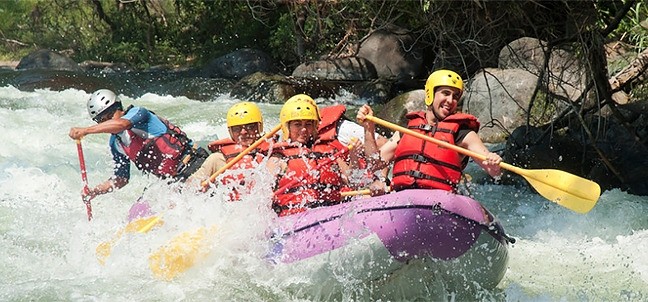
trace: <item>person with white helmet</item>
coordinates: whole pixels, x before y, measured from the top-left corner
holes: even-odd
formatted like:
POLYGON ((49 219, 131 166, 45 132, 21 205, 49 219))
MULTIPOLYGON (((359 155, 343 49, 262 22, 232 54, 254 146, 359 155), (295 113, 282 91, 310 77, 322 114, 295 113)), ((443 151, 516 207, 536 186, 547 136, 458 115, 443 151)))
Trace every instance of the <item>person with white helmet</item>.
MULTIPOLYGON (((365 129, 365 150, 367 158, 371 161, 375 169, 380 169, 393 162, 391 189, 396 191, 416 188, 439 189, 455 191, 461 177, 461 173, 469 158, 457 152, 409 135, 396 135, 379 149, 373 136, 376 124, 364 118, 368 115, 373 115, 373 110, 366 104, 357 113, 358 120, 363 122, 365 129)), ((499 155, 488 150, 478 135, 479 123, 474 116, 457 112, 457 104, 464 91, 462 78, 455 71, 445 70, 434 71, 428 78, 425 87, 425 98, 426 110, 407 114, 409 129, 461 147, 486 156, 486 160, 476 162, 491 176, 495 177, 501 174, 499 164, 502 160, 499 155)), ((384 189, 379 186, 371 186, 372 195, 384 194, 384 189)))
POLYGON ((145 108, 133 106, 124 109, 121 101, 113 91, 106 89, 101 89, 94 92, 87 101, 87 109, 90 116, 97 124, 89 127, 74 127, 70 129, 69 136, 76 140, 90 134, 105 133, 111 134, 109 142, 114 164, 114 175, 106 181, 89 190, 84 196, 90 198, 113 191, 128 184, 130 177, 130 162, 134 163, 138 169, 161 178, 184 179, 197 169, 207 156, 207 151, 201 148, 194 148, 193 143, 181 129, 145 108))

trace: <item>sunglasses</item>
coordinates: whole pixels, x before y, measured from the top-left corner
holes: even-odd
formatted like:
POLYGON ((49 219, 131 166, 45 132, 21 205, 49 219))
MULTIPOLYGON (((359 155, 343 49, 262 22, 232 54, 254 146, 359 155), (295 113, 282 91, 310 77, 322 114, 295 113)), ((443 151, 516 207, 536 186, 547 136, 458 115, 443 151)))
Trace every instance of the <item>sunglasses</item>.
POLYGON ((114 113, 114 111, 109 111, 111 112, 104 112, 94 117, 93 120, 97 123, 101 123, 111 118, 112 117, 112 113, 114 113))
POLYGON ((248 132, 258 131, 258 124, 256 123, 249 123, 251 124, 239 125, 230 127, 230 130, 233 132, 240 132, 244 129, 248 132))

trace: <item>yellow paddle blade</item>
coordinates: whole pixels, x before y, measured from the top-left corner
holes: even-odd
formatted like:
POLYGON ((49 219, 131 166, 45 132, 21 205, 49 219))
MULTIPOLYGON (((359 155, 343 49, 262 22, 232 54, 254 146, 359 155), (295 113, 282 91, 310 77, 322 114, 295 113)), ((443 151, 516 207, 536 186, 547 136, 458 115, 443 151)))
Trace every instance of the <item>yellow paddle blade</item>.
POLYGON ((98 262, 103 266, 110 255, 114 246, 122 236, 125 233, 135 233, 133 232, 145 233, 149 231, 153 226, 160 225, 163 223, 160 216, 150 216, 152 217, 142 218, 131 222, 123 228, 118 231, 110 240, 100 243, 96 248, 96 253, 98 262))
POLYGON ((104 265, 106 261, 106 259, 110 256, 112 249, 113 245, 120 239, 125 230, 126 229, 120 229, 109 241, 103 242, 99 244, 96 248, 96 254, 98 262, 102 265, 104 265))
POLYGON ((208 228, 202 227, 196 230, 185 232, 175 237, 161 248, 149 256, 149 265, 152 272, 157 278, 169 281, 190 268, 197 262, 205 258, 209 253, 209 244, 216 230, 215 225, 208 228))
POLYGON ((161 216, 151 216, 146 218, 142 218, 131 222, 125 227, 126 232, 129 233, 135 232, 144 233, 148 232, 154 226, 163 224, 163 221, 161 220, 161 216))
POLYGON ((574 211, 580 213, 587 213, 596 205, 601 193, 600 186, 594 182, 563 171, 547 169, 535 170, 527 170, 514 167, 515 172, 523 176, 538 193, 549 200, 574 211))

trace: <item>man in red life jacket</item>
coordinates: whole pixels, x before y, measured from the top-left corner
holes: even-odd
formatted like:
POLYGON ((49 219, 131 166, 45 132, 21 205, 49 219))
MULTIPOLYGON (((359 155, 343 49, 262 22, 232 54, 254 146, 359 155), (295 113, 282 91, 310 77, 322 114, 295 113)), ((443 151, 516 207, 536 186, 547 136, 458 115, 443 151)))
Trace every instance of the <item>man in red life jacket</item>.
POLYGON ((353 150, 360 146, 360 142, 356 141, 349 156, 342 156, 349 148, 334 138, 319 139, 318 134, 319 118, 318 109, 311 97, 304 95, 296 95, 287 101, 282 108, 280 115, 283 142, 274 145, 268 165, 270 171, 277 174, 277 180, 273 202, 273 208, 280 217, 304 211, 308 208, 330 205, 343 201, 339 191, 349 185, 348 176, 354 165, 347 164, 347 160, 353 162, 357 161, 358 154, 354 154, 353 150))
MULTIPOLYGON (((373 135, 375 128, 375 124, 365 119, 366 115, 373 115, 373 111, 369 106, 365 105, 358 111, 357 118, 362 121, 365 128, 365 145, 366 155, 376 169, 382 168, 389 163, 393 162, 393 177, 391 183, 392 190, 400 190, 416 188, 439 189, 450 191, 455 191, 461 177, 461 173, 468 159, 456 152, 439 146, 435 144, 409 135, 395 136, 380 149, 376 145, 373 135)), ((494 177, 501 175, 499 164, 502 157, 489 151, 477 134, 479 123, 474 116, 456 112, 458 102, 463 92, 463 81, 457 73, 449 70, 437 70, 430 75, 425 86, 427 110, 423 111, 407 113, 408 128, 486 156, 486 160, 476 162, 490 175, 494 177)), ((379 195, 385 192, 380 186, 371 186, 372 195, 379 195)))
MULTIPOLYGON (((208 179, 217 171, 260 138, 263 131, 263 121, 262 114, 258 106, 251 102, 241 102, 232 106, 227 113, 226 120, 230 138, 221 139, 211 142, 207 147, 213 152, 195 173, 189 178, 188 182, 194 184, 200 184, 200 182, 208 179)), ((242 158, 230 169, 250 169, 255 167, 264 157, 269 143, 263 142, 259 147, 242 158)), ((233 182, 244 183, 243 174, 235 176, 231 175, 224 177, 222 183, 226 184, 233 182)), ((238 199, 238 194, 236 193, 234 199, 238 199)))
POLYGON ((97 195, 104 194, 125 186, 129 181, 131 160, 141 170, 161 178, 172 178, 176 180, 183 180, 196 170, 207 156, 206 150, 199 148, 193 148, 193 143, 181 129, 145 108, 131 106, 124 111, 121 101, 114 92, 106 89, 99 89, 92 94, 87 103, 87 108, 91 118, 98 124, 90 127, 74 127, 70 129, 69 136, 73 139, 80 139, 88 134, 105 133, 111 134, 109 142, 114 164, 114 174, 111 178, 88 191, 82 193, 85 198, 92 198, 97 195))

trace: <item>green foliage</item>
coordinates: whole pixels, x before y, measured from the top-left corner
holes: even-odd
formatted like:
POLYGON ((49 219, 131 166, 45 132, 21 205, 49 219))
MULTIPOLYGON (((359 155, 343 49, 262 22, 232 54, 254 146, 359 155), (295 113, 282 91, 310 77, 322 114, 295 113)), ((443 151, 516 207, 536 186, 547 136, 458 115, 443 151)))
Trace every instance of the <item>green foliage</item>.
MULTIPOLYGON (((490 47, 498 51, 505 39, 521 34, 537 33, 538 38, 563 38, 579 27, 573 25, 566 31, 567 23, 555 24, 566 17, 560 9, 575 3, 567 1, 546 1, 539 5, 535 2, 451 1, 424 0, 420 1, 392 0, 360 1, 277 1, 265 0, 243 1, 217 0, 142 0, 138 1, 92 0, 1 0, 0 5, 0 56, 19 58, 38 47, 67 52, 77 61, 90 60, 123 62, 136 67, 145 67, 158 64, 185 65, 192 62, 201 63, 240 48, 253 48, 265 51, 289 68, 308 60, 318 59, 325 55, 352 55, 363 38, 375 30, 386 28, 403 28, 413 33, 418 42, 435 52, 447 52, 453 60, 467 61, 479 59, 482 66, 497 58, 483 58, 490 47), (296 29, 295 21, 303 20, 303 27, 296 29), (543 10, 529 14, 530 8, 543 10)), ((612 38, 621 39, 640 50, 648 48, 648 5, 638 0, 628 15, 613 34, 612 38)), ((583 7, 595 5, 600 13, 600 28, 604 27, 624 5, 625 1, 584 1, 583 7)), ((569 15, 576 14, 581 10, 575 9, 569 15)))
POLYGON ((545 92, 539 91, 534 98, 532 106, 530 110, 530 115, 532 118, 533 125, 543 125, 552 122, 558 113, 558 107, 564 107, 564 105, 560 105, 559 101, 554 99, 550 98, 545 92))
POLYGON ((281 61, 294 64, 299 62, 296 50, 294 46, 296 42, 294 35, 292 20, 291 16, 288 14, 284 14, 279 19, 275 28, 271 31, 269 41, 270 55, 271 55, 281 61), (287 47, 288 44, 291 47, 287 47))
POLYGON ((31 51, 31 47, 30 43, 33 39, 33 35, 27 30, 30 25, 30 19, 25 16, 29 16, 36 1, 22 0, 6 0, 0 2, 0 35, 0 58, 3 60, 17 60, 31 51))
MULTIPOLYGON (((630 44, 635 52, 640 52, 648 48, 648 5, 642 1, 637 1, 630 9, 627 15, 621 21, 618 27, 612 33, 611 40, 622 41, 630 44)), ((625 3, 621 2, 603 1, 599 5, 598 9, 602 16, 601 21, 603 27, 607 25, 612 18, 614 18, 621 8, 625 3)))
POLYGON ((625 27, 630 27, 624 31, 622 35, 626 35, 629 43, 634 46, 637 52, 641 52, 648 47, 648 5, 641 1, 638 1, 629 13, 629 18, 624 19, 625 27))

